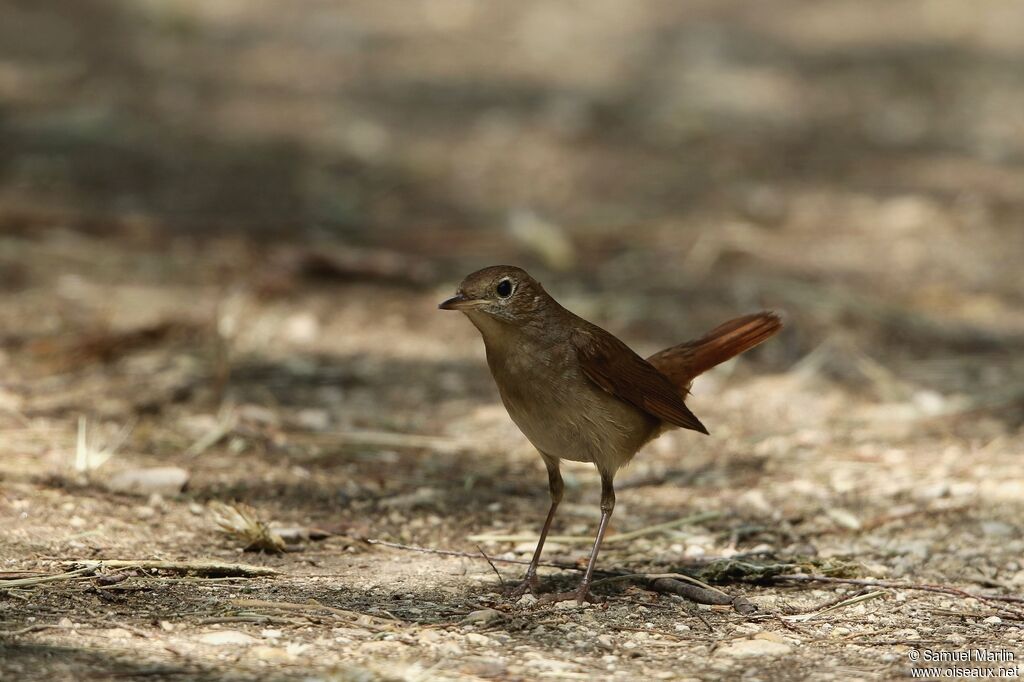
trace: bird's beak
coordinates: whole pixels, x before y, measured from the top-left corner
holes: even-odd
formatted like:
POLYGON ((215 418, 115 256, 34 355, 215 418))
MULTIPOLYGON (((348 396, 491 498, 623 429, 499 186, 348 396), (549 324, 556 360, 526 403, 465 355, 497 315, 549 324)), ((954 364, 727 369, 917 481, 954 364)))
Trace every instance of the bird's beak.
POLYGON ((465 297, 461 293, 439 304, 439 309, 446 310, 465 310, 478 307, 486 303, 486 300, 476 299, 472 299, 465 297))

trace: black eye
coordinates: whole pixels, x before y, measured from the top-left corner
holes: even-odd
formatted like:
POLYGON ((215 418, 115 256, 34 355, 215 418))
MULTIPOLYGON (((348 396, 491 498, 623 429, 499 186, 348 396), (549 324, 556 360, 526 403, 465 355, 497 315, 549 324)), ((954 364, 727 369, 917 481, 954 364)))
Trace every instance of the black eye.
POLYGON ((512 294, 514 289, 512 282, 508 279, 504 279, 499 281, 496 287, 496 292, 500 298, 505 299, 509 298, 512 294))

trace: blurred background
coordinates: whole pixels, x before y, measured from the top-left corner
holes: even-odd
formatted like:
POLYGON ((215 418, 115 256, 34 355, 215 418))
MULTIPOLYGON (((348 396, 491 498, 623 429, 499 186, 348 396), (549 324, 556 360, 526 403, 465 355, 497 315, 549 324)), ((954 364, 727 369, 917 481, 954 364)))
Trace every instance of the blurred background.
POLYGON ((292 421, 313 428, 385 428, 420 433, 450 433, 478 407, 496 405, 474 332, 463 319, 433 309, 467 272, 499 261, 526 266, 562 301, 648 352, 697 334, 732 316, 770 306, 788 315, 788 331, 743 361, 738 371, 814 378, 809 401, 827 388, 838 400, 822 424, 867 412, 888 415, 912 432, 920 415, 983 438, 1020 431, 1022 409, 1024 317, 1024 7, 1014 1, 986 3, 983 11, 959 2, 561 2, 481 3, 465 0, 407 3, 190 0, 35 2, 13 0, 0 5, 0 247, 3 401, 12 421, 57 418, 70 437, 74 414, 123 423, 184 403, 187 413, 238 403, 293 410, 292 421))
MULTIPOLYGON (((395 3, 306 1, 292 3, 177 0, 38 2, 13 0, 0 6, 0 234, 5 348, 74 330, 155 324, 167 305, 215 315, 232 292, 280 300, 318 286, 340 307, 361 300, 351 287, 378 282, 426 318, 430 300, 450 290, 464 273, 498 261, 524 265, 583 313, 652 348, 704 330, 725 317, 770 304, 794 316, 793 330, 761 353, 773 369, 784 369, 827 342, 820 363, 854 381, 863 373, 838 356, 861 353, 928 386, 930 391, 988 391, 1022 375, 1018 353, 1024 318, 1021 259, 1024 254, 1024 11, 1018 2, 989 2, 982 11, 958 2, 575 2, 480 3, 464 0, 395 3)), ((293 319, 299 336, 319 337, 325 311, 293 319)), ((387 328, 390 313, 374 309, 359 326, 387 328)))
MULTIPOLYGON (((0 484, 0 506, 12 519, 6 558, 131 555, 233 556, 234 544, 217 539, 199 502, 242 499, 275 521, 456 548, 480 530, 536 532, 547 497, 540 460, 506 417, 487 372, 479 337, 462 316, 435 310, 466 273, 497 262, 525 266, 562 302, 646 354, 702 333, 726 319, 763 308, 782 311, 788 328, 764 346, 697 382, 690 404, 714 436, 668 433, 625 472, 614 524, 625 530, 704 508, 732 514, 673 544, 640 546, 641 556, 673 560, 759 548, 852 553, 896 577, 960 579, 977 571, 1022 586, 1024 476, 1024 3, 1014 0, 659 1, 361 2, 334 0, 6 0, 0 4, 0 484), (885 526, 907 508, 932 515, 931 526, 885 526), (949 503, 961 514, 940 524, 934 507, 949 503)), ((587 467, 570 467, 563 529, 591 533, 597 512, 597 476, 587 467)), ((460 577, 376 553, 357 560, 393 578, 466 586, 460 577)), ((354 556, 333 546, 302 555, 343 575, 354 556)), ((296 576, 309 566, 269 557, 296 576)), ((531 550, 492 542, 490 552, 531 550)))

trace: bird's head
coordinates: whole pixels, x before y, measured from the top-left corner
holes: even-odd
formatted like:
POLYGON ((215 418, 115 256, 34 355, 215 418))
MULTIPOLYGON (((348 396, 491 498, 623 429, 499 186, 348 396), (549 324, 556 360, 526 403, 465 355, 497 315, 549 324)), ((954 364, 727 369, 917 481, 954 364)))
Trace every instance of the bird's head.
POLYGON ((537 311, 545 307, 550 298, 541 285, 522 269, 514 266, 501 265, 484 268, 466 276, 458 288, 455 296, 441 303, 438 308, 445 310, 458 310, 464 312, 476 323, 490 318, 515 325, 522 325, 532 321, 537 311))

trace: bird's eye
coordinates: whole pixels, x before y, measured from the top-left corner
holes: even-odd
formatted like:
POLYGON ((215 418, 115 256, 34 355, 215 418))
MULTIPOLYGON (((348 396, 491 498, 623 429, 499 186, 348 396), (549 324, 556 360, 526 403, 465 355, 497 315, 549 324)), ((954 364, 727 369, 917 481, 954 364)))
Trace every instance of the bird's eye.
POLYGON ((496 286, 496 292, 500 298, 505 299, 509 298, 512 294, 514 290, 514 287, 510 279, 501 279, 496 286))

